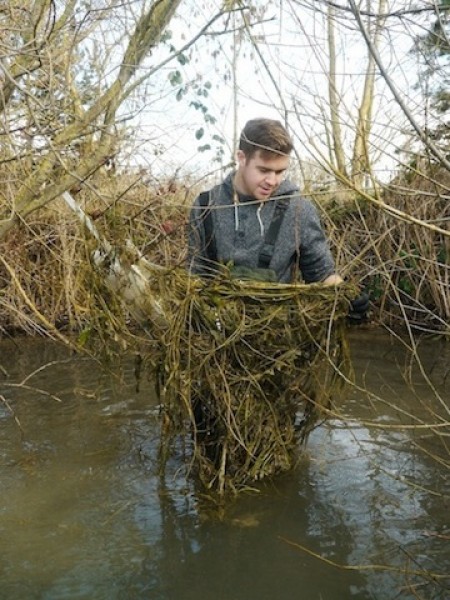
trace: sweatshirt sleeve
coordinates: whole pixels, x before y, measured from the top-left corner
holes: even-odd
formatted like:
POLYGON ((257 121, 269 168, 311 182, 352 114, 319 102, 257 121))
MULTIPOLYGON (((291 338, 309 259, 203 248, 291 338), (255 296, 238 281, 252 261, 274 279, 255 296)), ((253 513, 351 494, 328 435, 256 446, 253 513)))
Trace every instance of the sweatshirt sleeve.
POLYGON ((187 236, 188 240, 187 267, 190 274, 205 277, 216 274, 217 263, 212 261, 208 254, 207 243, 212 243, 212 240, 206 241, 205 222, 205 209, 200 202, 200 197, 197 197, 191 209, 189 217, 187 236))
POLYGON ((303 214, 301 219, 300 248, 299 265, 303 278, 306 283, 320 282, 335 272, 335 265, 326 236, 321 224, 317 209, 312 202, 306 200, 302 208, 303 214))
POLYGON ((198 196, 190 210, 187 232, 188 251, 187 256, 187 268, 190 274, 201 275, 203 272, 203 261, 205 253, 205 233, 201 218, 202 211, 200 204, 198 196))

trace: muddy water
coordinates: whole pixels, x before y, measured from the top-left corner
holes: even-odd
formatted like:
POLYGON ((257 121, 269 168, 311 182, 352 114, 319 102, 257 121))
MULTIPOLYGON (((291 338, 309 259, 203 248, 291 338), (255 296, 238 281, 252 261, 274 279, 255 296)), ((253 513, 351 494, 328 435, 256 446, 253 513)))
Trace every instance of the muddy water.
POLYGON ((296 470, 261 487, 258 493, 244 495, 219 516, 184 475, 182 452, 172 460, 164 478, 158 474, 156 457, 158 436, 157 403, 151 382, 143 382, 137 393, 131 364, 125 364, 123 377, 102 371, 94 361, 68 353, 52 343, 33 340, 4 341, 0 343, 0 500, 0 599, 10 600, 32 599, 279 600, 318 600, 423 598, 443 600, 450 597, 449 579, 433 577, 450 573, 449 437, 449 429, 397 428, 398 423, 411 423, 410 412, 425 422, 437 423, 444 413, 450 387, 450 345, 431 341, 419 347, 428 383, 415 365, 409 365, 403 348, 382 333, 351 333, 351 348, 360 389, 349 390, 343 409, 347 418, 336 418, 313 432, 306 452, 296 470))

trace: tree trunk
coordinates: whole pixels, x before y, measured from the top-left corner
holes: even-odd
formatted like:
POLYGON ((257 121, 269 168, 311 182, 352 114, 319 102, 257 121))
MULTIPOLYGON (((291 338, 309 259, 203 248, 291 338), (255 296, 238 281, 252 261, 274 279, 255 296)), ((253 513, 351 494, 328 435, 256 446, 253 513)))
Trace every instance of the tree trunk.
POLYGON ((337 88, 336 61, 335 24, 335 9, 332 5, 328 5, 328 12, 327 20, 328 32, 329 64, 329 71, 328 86, 331 123, 332 141, 333 145, 331 154, 338 172, 347 178, 347 173, 345 155, 342 138, 342 133, 340 123, 340 113, 339 108, 340 100, 337 88))
MULTIPOLYGON (((366 179, 371 172, 368 144, 371 129, 374 91, 375 82, 376 64, 373 56, 370 52, 366 72, 363 93, 358 113, 358 119, 356 127, 351 165, 351 179, 354 185, 357 189, 366 187, 366 179)), ((378 49, 381 34, 384 24, 384 16, 386 9, 386 0, 379 0, 377 15, 375 19, 373 35, 373 46, 378 49)))
MULTIPOLYGON (((78 102, 78 110, 72 113, 72 122, 58 131, 55 122, 55 134, 46 136, 47 147, 39 152, 41 159, 34 157, 33 169, 29 176, 24 178, 14 199, 14 204, 10 209, 10 216, 4 215, 0 222, 0 241, 17 221, 49 203, 70 187, 81 182, 103 165, 114 149, 116 138, 113 131, 117 111, 129 92, 128 88, 133 86, 132 79, 137 69, 152 48, 159 42, 161 35, 173 16, 182 0, 156 0, 145 14, 139 19, 127 46, 117 78, 92 106, 84 111, 78 102), (67 149, 78 141, 91 136, 95 132, 100 133, 97 143, 92 145, 91 150, 87 155, 67 158, 67 149)), ((10 67, 9 86, 15 87, 23 72, 32 68, 39 69, 39 57, 22 59, 22 55, 19 51, 16 63, 10 67), (32 64, 31 59, 38 62, 32 64), (25 65, 22 60, 28 61, 25 65)), ((43 19, 42 12, 52 10, 51 3, 41 0, 42 10, 36 18, 43 19)), ((3 109, 11 96, 12 90, 3 96, 3 109)), ((45 44, 49 39, 48 35, 41 43, 40 52, 45 52, 45 44)), ((47 88, 46 93, 52 94, 52 90, 47 88)), ((66 8, 65 19, 69 19, 66 8)), ((39 22, 35 22, 37 32, 39 22)))

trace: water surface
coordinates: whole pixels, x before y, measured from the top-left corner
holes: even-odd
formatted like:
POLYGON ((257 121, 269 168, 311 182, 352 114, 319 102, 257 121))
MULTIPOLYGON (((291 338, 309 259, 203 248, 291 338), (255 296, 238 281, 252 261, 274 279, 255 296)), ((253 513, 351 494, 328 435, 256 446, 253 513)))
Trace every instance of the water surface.
POLYGON ((54 343, 25 339, 0 341, 0 470, 0 599, 54 599, 255 600, 317 600, 421 598, 443 600, 450 597, 449 580, 418 577, 412 571, 450 574, 448 452, 443 438, 427 429, 397 429, 396 424, 412 422, 405 412, 417 415, 425 422, 436 423, 443 414, 448 393, 449 345, 429 341, 420 348, 428 383, 415 365, 410 368, 404 349, 391 338, 377 332, 353 332, 350 339, 357 381, 376 396, 350 388, 343 408, 347 419, 336 418, 314 431, 297 469, 259 487, 259 493, 245 494, 221 512, 207 502, 191 480, 186 478, 182 451, 171 460, 163 477, 158 472, 158 409, 152 381, 143 381, 137 392, 131 359, 122 371, 106 372, 93 360, 72 354, 54 343), (429 384, 442 394, 439 401, 429 384))

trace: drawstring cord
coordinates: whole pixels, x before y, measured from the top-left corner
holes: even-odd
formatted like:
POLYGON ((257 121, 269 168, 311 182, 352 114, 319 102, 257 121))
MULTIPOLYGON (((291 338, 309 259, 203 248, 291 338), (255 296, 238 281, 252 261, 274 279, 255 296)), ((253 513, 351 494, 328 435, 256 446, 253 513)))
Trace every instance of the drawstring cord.
POLYGON ((261 215, 261 211, 263 207, 263 204, 261 203, 258 208, 257 211, 257 218, 260 226, 260 230, 261 236, 262 238, 264 235, 264 225, 262 221, 261 215))
POLYGON ((238 231, 239 227, 239 210, 238 212, 239 199, 238 195, 235 189, 233 191, 234 215, 235 225, 235 231, 238 231))
MULTIPOLYGON (((238 195, 235 189, 233 193, 234 215, 235 227, 235 231, 238 231, 239 227, 239 204, 240 204, 238 195)), ((261 202, 256 212, 258 221, 260 228, 260 232, 262 238, 265 234, 265 230, 261 215, 261 212, 263 207, 263 203, 261 202)))

